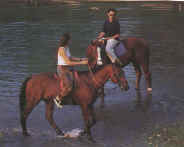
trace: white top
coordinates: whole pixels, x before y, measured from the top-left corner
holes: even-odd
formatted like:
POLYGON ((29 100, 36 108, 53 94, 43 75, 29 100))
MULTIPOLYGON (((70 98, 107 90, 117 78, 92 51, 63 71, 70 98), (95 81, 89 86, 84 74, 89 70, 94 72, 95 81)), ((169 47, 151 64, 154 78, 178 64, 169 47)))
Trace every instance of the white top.
POLYGON ((63 50, 64 49, 67 57, 71 57, 71 56, 70 52, 69 47, 60 47, 58 53, 58 65, 68 65, 65 60, 63 56, 62 55, 61 50, 63 50))

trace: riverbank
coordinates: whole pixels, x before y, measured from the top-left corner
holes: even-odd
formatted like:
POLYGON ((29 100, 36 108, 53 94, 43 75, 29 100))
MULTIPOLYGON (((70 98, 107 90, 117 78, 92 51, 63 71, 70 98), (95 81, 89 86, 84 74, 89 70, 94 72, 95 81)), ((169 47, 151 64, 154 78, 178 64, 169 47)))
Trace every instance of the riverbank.
POLYGON ((184 135, 184 122, 182 121, 178 121, 178 122, 167 125, 165 125, 158 127, 158 126, 152 130, 151 136, 147 137, 147 142, 150 147, 162 146, 163 147, 179 147, 177 146, 183 147, 184 145, 184 139, 183 141, 184 135))
POLYGON ((148 0, 150 1, 142 0, 5 0, 7 1, 4 0, 0 1, 0 7, 9 6, 11 6, 15 4, 25 4, 29 6, 32 6, 37 7, 43 5, 51 5, 64 4, 68 4, 73 5, 83 3, 109 3, 113 2, 114 3, 124 2, 131 3, 139 3, 141 4, 146 2, 148 4, 144 4, 144 6, 149 7, 165 7, 169 6, 169 7, 174 4, 175 7, 180 10, 184 9, 184 1, 180 1, 166 0, 148 0))

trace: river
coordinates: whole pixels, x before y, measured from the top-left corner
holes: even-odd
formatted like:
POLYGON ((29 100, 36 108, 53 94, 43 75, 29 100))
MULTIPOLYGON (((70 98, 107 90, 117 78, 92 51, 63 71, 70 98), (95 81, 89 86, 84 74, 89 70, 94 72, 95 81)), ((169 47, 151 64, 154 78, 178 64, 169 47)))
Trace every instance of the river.
MULTIPOLYGON (((71 52, 73 56, 81 57, 85 56, 86 49, 92 39, 94 39, 101 30, 107 8, 112 7, 118 9, 118 15, 121 27, 121 36, 125 37, 141 37, 148 41, 151 51, 150 66, 152 74, 153 90, 152 95, 147 95, 145 88, 145 81, 142 77, 140 93, 135 91, 135 72, 131 64, 124 68, 130 88, 128 92, 121 92, 117 86, 109 82, 105 85, 106 97, 106 106, 102 111, 99 107, 99 100, 96 104, 97 123, 92 130, 92 134, 97 141, 95 145, 101 147, 124 146, 147 147, 144 143, 144 134, 154 126, 158 124, 173 122, 183 119, 184 105, 184 95, 183 90, 184 76, 184 32, 183 28, 184 24, 184 6, 171 2, 134 2, 98 3, 93 2, 89 3, 83 3, 43 5, 38 7, 34 7, 23 4, 10 4, 6 6, 0 6, 0 113, 0 147, 35 147, 39 146, 50 147, 67 146, 65 147, 91 146, 95 146, 84 138, 80 139, 67 139, 57 138, 56 134, 45 119, 44 103, 40 103, 31 114, 28 120, 28 128, 32 136, 27 138, 22 137, 19 119, 19 90, 24 79, 32 74, 51 71, 55 73, 56 67, 56 52, 61 34, 69 31, 72 35, 71 52)), ((80 108, 76 106, 66 106, 60 110, 56 109, 55 116, 56 123, 65 131, 77 128, 83 128, 83 123, 80 108)), ((82 70, 87 70, 87 67, 76 68, 82 70)))

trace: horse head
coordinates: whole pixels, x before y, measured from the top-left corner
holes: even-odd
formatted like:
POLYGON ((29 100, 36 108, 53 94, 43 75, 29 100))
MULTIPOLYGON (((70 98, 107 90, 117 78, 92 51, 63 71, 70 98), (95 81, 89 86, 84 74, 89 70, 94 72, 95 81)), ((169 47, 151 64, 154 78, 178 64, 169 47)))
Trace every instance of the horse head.
POLYGON ((121 89, 127 91, 129 88, 128 81, 126 80, 124 71, 122 70, 120 66, 113 64, 112 65, 112 69, 111 74, 112 72, 110 79, 111 77, 111 81, 114 83, 117 83, 121 89))
POLYGON ((97 47, 100 47, 101 51, 101 56, 103 64, 107 64, 111 63, 111 62, 107 55, 106 54, 105 49, 103 49, 104 44, 105 43, 100 40, 96 39, 97 40, 92 40, 90 44, 87 49, 86 56, 87 56, 89 65, 91 68, 92 69, 96 70, 98 67, 97 63, 98 57, 97 47))
POLYGON ((91 41, 91 45, 95 46, 97 46, 95 47, 100 46, 104 44, 104 41, 99 39, 96 39, 91 41))
POLYGON ((88 59, 88 63, 91 69, 95 69, 97 65, 97 46, 98 46, 95 40, 92 40, 90 45, 88 47, 86 51, 86 56, 88 59))

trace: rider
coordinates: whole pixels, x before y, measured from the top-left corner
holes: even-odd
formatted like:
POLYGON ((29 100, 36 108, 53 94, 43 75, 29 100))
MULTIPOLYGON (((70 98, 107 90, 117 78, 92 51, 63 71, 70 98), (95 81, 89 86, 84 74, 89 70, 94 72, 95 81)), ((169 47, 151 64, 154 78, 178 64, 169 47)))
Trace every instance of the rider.
POLYGON ((69 45, 71 38, 70 34, 66 33, 64 33, 61 38, 60 41, 60 45, 58 51, 58 56, 57 69, 57 73, 59 77, 61 80, 62 84, 62 88, 60 88, 60 96, 57 96, 55 100, 55 104, 56 103, 58 107, 61 107, 61 102, 63 97, 69 94, 73 87, 74 78, 73 76, 72 67, 78 65, 84 65, 88 64, 88 59, 86 58, 80 58, 72 57, 70 53, 69 46, 69 45))
POLYGON ((119 42, 120 32, 120 25, 118 19, 116 17, 117 11, 115 9, 111 8, 107 11, 107 14, 108 18, 109 19, 105 20, 104 26, 103 24, 103 29, 101 33, 98 34, 100 35, 96 38, 99 39, 107 40, 106 48, 105 49, 108 56, 112 62, 113 63, 117 62, 117 63, 121 64, 121 62, 117 57, 114 52, 114 48, 117 44, 119 42))

